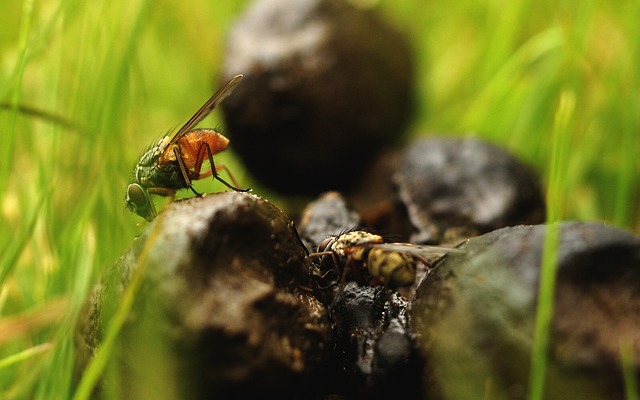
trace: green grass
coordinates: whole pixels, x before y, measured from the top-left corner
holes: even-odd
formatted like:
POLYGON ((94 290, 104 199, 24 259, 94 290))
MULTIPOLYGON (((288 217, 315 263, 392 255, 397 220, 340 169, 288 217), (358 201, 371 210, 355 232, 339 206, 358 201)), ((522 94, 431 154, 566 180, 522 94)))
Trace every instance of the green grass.
POLYGON ((563 193, 562 186, 567 180, 566 175, 567 166, 570 154, 569 149, 569 139, 573 126, 576 100, 572 91, 562 93, 555 117, 549 175, 549 182, 546 193, 546 203, 553 205, 547 208, 546 220, 548 224, 545 231, 540 277, 539 292, 537 300, 537 309, 532 350, 529 386, 530 400, 540 400, 544 398, 544 386, 546 374, 547 358, 550 351, 549 339, 553 318, 553 302, 555 289, 557 258, 561 231, 561 227, 559 223, 562 219, 566 198, 563 193))
MULTIPOLYGON (((139 219, 125 211, 122 197, 134 163, 146 145, 190 116, 210 96, 224 52, 224 34, 247 1, 129 2, 62 0, 5 0, 0 22, 0 166, 0 399, 72 398, 71 373, 73 362, 72 328, 88 291, 99 272, 113 264, 140 231, 139 219)), ((462 1, 453 3, 385 0, 375 5, 411 37, 416 50, 418 107, 411 129, 413 136, 434 133, 481 137, 503 146, 537 169, 554 197, 552 208, 558 219, 600 220, 640 233, 638 174, 640 115, 640 43, 640 3, 595 1, 462 1), (564 93, 575 99, 570 125, 562 131, 569 146, 560 181, 551 185, 556 117, 564 93)), ((231 151, 220 154, 220 161, 231 165, 237 178, 248 186, 253 183, 231 151)), ((202 190, 220 190, 214 183, 200 183, 202 190)), ((221 120, 217 110, 208 120, 214 127, 221 120)))

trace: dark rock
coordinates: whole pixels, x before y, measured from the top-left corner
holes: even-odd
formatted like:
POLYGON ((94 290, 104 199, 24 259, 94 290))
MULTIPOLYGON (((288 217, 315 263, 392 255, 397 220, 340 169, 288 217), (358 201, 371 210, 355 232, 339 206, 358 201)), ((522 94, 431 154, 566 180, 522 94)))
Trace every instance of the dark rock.
POLYGON ((539 180, 532 171, 504 150, 476 139, 427 138, 413 142, 406 148, 393 178, 398 190, 398 196, 406 208, 410 221, 416 231, 409 240, 414 243, 440 243, 453 241, 450 237, 470 237, 506 226, 540 223, 544 221, 545 209, 539 180))
MULTIPOLYGON (((481 397, 518 399, 526 397, 537 300, 539 276, 545 225, 505 228, 471 239, 461 247, 467 253, 447 256, 419 286, 409 314, 427 360, 425 393, 428 398, 464 399, 481 397)), ((640 341, 640 239, 629 233, 598 223, 566 222, 562 226, 558 257, 554 315, 552 325, 546 392, 548 398, 579 399, 623 399, 624 395, 620 365, 620 342, 632 343, 636 355, 632 364, 637 372, 640 365, 637 345, 640 341)))
MULTIPOLYGON (((346 275, 341 274, 348 265, 333 265, 337 260, 327 256, 322 263, 318 258, 314 271, 314 294, 328 309, 332 327, 335 360, 331 363, 333 371, 331 389, 333 393, 352 398, 382 399, 397 394, 400 389, 405 398, 418 398, 420 393, 421 360, 418 355, 406 315, 407 300, 398 293, 383 286, 371 287, 365 282, 345 282, 346 275)), ((338 192, 328 192, 309 204, 305 210, 299 228, 300 234, 312 252, 317 250, 318 244, 330 235, 337 235, 360 226, 360 217, 349 208, 343 197, 338 192)))
MULTIPOLYGON (((327 192, 322 194, 315 200, 309 203, 303 211, 298 227, 299 234, 303 243, 311 254, 316 253, 321 242, 328 238, 359 227, 360 223, 360 216, 349 208, 345 200, 339 192, 327 192)), ((339 289, 338 284, 341 278, 340 268, 330 261, 326 263, 319 263, 321 259, 312 257, 311 272, 315 297, 326 306, 330 305, 339 289)))
POLYGON ((411 236, 415 231, 407 214, 406 208, 398 196, 396 188, 392 180, 393 175, 399 170, 403 152, 399 149, 394 148, 385 151, 369 166, 362 179, 355 188, 346 195, 347 202, 361 217, 364 225, 377 232, 384 232, 394 235, 393 241, 404 242, 409 242, 411 236))
POLYGON ((318 245, 326 238, 360 226, 361 222, 360 216, 355 212, 349 208, 345 200, 339 192, 327 192, 322 194, 315 200, 308 204, 303 211, 301 219, 298 227, 300 235, 310 252, 316 251, 318 245))
POLYGON ((348 2, 337 0, 260 0, 252 3, 230 30, 221 80, 225 81, 235 74, 242 73, 246 76, 231 96, 221 105, 233 148, 256 179, 272 189, 291 194, 316 194, 328 190, 347 190, 357 181, 364 169, 382 148, 396 142, 402 136, 412 111, 413 60, 407 40, 373 11, 355 8, 348 2))
POLYGON ((342 372, 336 379, 338 392, 350 398, 385 399, 396 396, 400 391, 405 399, 421 398, 420 376, 422 372, 422 362, 416 349, 415 339, 410 329, 406 315, 407 302, 396 293, 384 287, 361 286, 355 282, 348 282, 331 309, 335 347, 336 353, 340 355, 336 363, 342 372))
POLYGON ((249 193, 225 192, 173 203, 152 222, 130 250, 96 290, 81 331, 80 349, 90 357, 100 339, 113 311, 110 306, 120 300, 126 286, 140 273, 145 277, 136 294, 134 307, 123 329, 118 357, 120 390, 125 398, 139 398, 140 392, 152 397, 154 390, 175 390, 175 398, 256 397, 301 398, 315 394, 322 383, 322 372, 330 342, 330 333, 323 306, 309 294, 310 282, 306 253, 287 217, 271 203, 249 193), (164 358, 157 356, 158 350, 165 350, 164 358))

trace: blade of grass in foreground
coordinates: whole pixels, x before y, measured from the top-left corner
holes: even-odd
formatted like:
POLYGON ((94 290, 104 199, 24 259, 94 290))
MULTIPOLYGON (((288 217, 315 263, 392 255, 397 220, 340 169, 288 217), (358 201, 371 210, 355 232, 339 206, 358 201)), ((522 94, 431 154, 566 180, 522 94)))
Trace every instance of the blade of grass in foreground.
MULTIPOLYGON (((631 60, 639 60, 640 52, 640 45, 637 40, 629 40, 626 57, 620 64, 619 69, 612 71, 610 80, 616 91, 616 95, 624 100, 626 106, 622 108, 620 118, 621 122, 621 141, 620 148, 625 149, 618 157, 619 167, 615 189, 615 201, 613 219, 617 226, 631 226, 633 222, 633 203, 637 196, 637 185, 639 173, 637 163, 639 153, 638 146, 638 129, 640 128, 638 118, 638 110, 640 110, 640 98, 637 93, 640 83, 636 73, 630 72, 635 69, 631 60)), ((640 3, 635 3, 628 12, 625 21, 630 32, 637 24, 637 20, 640 13, 640 3)))
POLYGON ((0 369, 2 369, 9 366, 20 362, 39 354, 48 350, 52 347, 49 343, 44 343, 24 350, 18 353, 5 358, 0 360, 0 369))
POLYGON ((7 248, 0 256, 0 286, 1 288, 15 267, 22 252, 32 235, 35 229, 36 223, 44 202, 50 195, 52 190, 50 189, 44 192, 36 205, 32 215, 26 227, 18 236, 7 248))
POLYGON ((552 143, 553 144, 547 194, 547 219, 540 276, 538 300, 530 368, 529 389, 529 400, 539 400, 543 398, 550 330, 553 316, 553 298, 555 290, 556 271, 560 232, 560 226, 557 222, 562 215, 562 193, 561 188, 566 187, 566 167, 568 159, 568 138, 572 131, 572 121, 575 108, 575 95, 570 91, 564 91, 561 95, 555 118, 552 143))
POLYGON ((639 400, 638 384, 636 376, 636 368, 634 367, 635 359, 635 354, 634 347, 629 340, 622 339, 619 343, 619 350, 623 377, 625 388, 625 398, 628 400, 639 400))
POLYGON ((34 0, 25 0, 23 7, 21 26, 19 37, 19 55, 14 75, 13 88, 11 97, 11 101, 13 108, 10 112, 9 121, 7 125, 7 131, 2 135, 0 135, 0 141, 3 152, 0 158, 0 196, 5 192, 12 160, 13 150, 13 140, 15 132, 18 110, 17 106, 20 102, 21 96, 22 83, 27 60, 27 54, 29 46, 28 40, 31 27, 31 22, 33 15, 33 6, 34 0))
POLYGON ((140 254, 137 259, 136 266, 121 298, 122 299, 114 315, 109 322, 107 327, 105 335, 95 355, 85 370, 73 398, 74 400, 89 399, 94 388, 102 375, 109 360, 115 349, 119 335, 133 307, 137 292, 143 282, 146 275, 146 268, 149 252, 161 229, 162 225, 161 214, 156 220, 156 225, 146 241, 140 254))

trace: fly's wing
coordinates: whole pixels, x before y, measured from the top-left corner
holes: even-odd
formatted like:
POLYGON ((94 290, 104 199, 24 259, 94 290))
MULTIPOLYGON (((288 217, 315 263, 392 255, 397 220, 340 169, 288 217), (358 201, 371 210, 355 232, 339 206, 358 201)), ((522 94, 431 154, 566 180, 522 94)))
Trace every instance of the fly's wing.
POLYGON ((226 85, 221 88, 197 111, 185 125, 181 127, 171 140, 169 144, 174 144, 182 137, 200 122, 225 98, 232 93, 232 92, 244 76, 240 74, 232 78, 226 85))
POLYGON ((438 255, 453 254, 462 254, 466 252, 461 249, 440 246, 422 245, 418 245, 407 243, 382 243, 373 245, 373 247, 383 249, 389 251, 401 252, 409 254, 421 260, 438 255))

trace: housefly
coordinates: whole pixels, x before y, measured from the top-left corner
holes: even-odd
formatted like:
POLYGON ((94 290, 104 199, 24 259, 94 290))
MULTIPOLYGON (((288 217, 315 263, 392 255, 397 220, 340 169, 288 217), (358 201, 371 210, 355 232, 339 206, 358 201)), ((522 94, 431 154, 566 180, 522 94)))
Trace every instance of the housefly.
POLYGON ((356 281, 363 282, 373 285, 383 285, 392 289, 412 285, 416 279, 417 262, 421 262, 428 267, 432 266, 428 259, 434 256, 450 253, 459 253, 463 250, 447 247, 418 245, 406 243, 386 243, 382 236, 359 230, 354 230, 330 237, 319 244, 317 252, 309 254, 309 258, 320 258, 322 264, 328 259, 342 276, 341 282, 350 269, 356 281))
POLYGON ((226 97, 231 93, 241 80, 244 75, 237 75, 213 95, 173 136, 169 134, 160 139, 157 143, 146 150, 136 165, 133 172, 133 182, 129 184, 126 190, 126 205, 129 210, 136 213, 150 222, 158 215, 149 194, 155 194, 174 198, 176 190, 188 188, 196 195, 201 195, 192 187, 192 181, 211 176, 219 181, 229 188, 238 191, 249 191, 240 188, 231 174, 224 165, 215 165, 213 155, 225 150, 230 141, 220 133, 213 129, 192 129, 200 122, 226 97), (218 174, 223 168, 227 171, 234 185, 227 182, 218 174), (210 170, 201 173, 203 163, 206 159, 210 162, 210 170))

